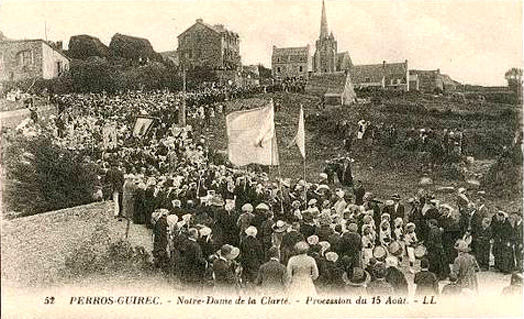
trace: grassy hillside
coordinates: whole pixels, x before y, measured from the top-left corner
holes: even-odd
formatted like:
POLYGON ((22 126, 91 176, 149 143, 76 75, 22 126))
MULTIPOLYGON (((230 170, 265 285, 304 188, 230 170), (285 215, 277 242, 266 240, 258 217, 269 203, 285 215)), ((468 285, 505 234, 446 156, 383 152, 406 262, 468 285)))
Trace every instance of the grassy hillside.
MULTIPOLYGON (((356 131, 356 124, 361 118, 377 123, 393 124, 397 129, 401 139, 409 128, 461 129, 468 138, 467 154, 475 157, 476 161, 469 166, 464 164, 460 169, 470 170, 472 174, 480 172, 486 173, 502 151, 502 147, 512 143, 515 130, 519 128, 520 110, 517 106, 490 103, 458 102, 448 98, 418 95, 384 100, 376 105, 369 104, 346 107, 333 107, 321 112, 316 107, 320 100, 316 97, 294 93, 275 93, 261 95, 253 99, 231 101, 226 104, 228 112, 241 109, 264 106, 271 98, 281 105, 281 111, 276 112, 275 118, 280 157, 281 173, 283 177, 299 178, 303 176, 303 160, 296 146, 288 147, 297 131, 299 107, 303 105, 306 118, 317 118, 316 123, 306 120, 306 177, 308 181, 317 182, 325 161, 343 153, 343 142, 333 132, 335 124, 341 120, 347 120, 356 131)), ((414 196, 419 187, 418 182, 423 174, 428 174, 436 184, 428 189, 433 192, 439 186, 467 187, 465 179, 458 176, 458 167, 447 165, 437 166, 430 170, 423 165, 422 155, 415 152, 404 152, 399 145, 386 146, 354 144, 352 157, 356 160, 353 166, 353 173, 357 179, 362 179, 367 189, 384 198, 394 193, 399 193, 406 197, 414 196)), ((227 151, 227 142, 224 117, 219 115, 209 130, 204 133, 213 147, 218 150, 227 151)), ((518 187, 517 192, 506 198, 491 197, 492 202, 512 210, 521 206, 522 187, 518 187)), ((452 200, 453 196, 446 194, 438 194, 441 199, 452 200)), ((278 177, 278 170, 272 167, 270 174, 274 178, 278 177)))

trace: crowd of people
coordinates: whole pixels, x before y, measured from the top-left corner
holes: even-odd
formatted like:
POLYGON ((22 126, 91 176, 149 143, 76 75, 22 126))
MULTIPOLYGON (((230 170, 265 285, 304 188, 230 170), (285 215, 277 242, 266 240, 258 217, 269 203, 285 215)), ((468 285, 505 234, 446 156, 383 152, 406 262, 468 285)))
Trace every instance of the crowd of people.
POLYGON ((115 218, 128 220, 152 229, 154 263, 168 278, 188 287, 226 293, 252 289, 313 295, 345 292, 393 295, 407 295, 410 280, 416 287, 415 294, 432 295, 453 293, 474 294, 478 292, 478 272, 494 270, 507 274, 513 273, 513 286, 521 285, 523 248, 521 211, 507 212, 486 206, 482 198, 475 199, 465 189, 458 190, 454 204, 443 203, 422 188, 411 198, 394 193, 387 201, 376 198, 360 179, 354 184, 350 158, 342 157, 328 162, 325 171, 314 181, 283 179, 270 180, 267 173, 217 163, 213 144, 202 134, 195 132, 200 125, 213 125, 214 117, 225 115, 224 102, 229 99, 246 97, 258 90, 230 92, 227 88, 214 87, 188 94, 188 127, 177 126, 182 94, 165 91, 151 92, 129 92, 117 95, 97 94, 73 94, 54 97, 60 113, 43 126, 31 120, 16 128, 18 132, 28 135, 51 130, 57 145, 86 153, 101 167, 99 198, 113 198, 115 218), (136 115, 155 117, 155 123, 144 137, 133 136, 133 125, 136 115), (118 140, 109 148, 104 141, 103 128, 111 123, 118 140), (440 291, 439 282, 450 282, 440 291))

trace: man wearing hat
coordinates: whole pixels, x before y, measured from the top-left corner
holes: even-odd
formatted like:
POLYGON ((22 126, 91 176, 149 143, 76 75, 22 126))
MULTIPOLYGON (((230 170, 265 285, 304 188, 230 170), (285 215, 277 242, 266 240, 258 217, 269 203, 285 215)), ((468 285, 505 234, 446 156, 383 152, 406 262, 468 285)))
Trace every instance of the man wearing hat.
POLYGON ((399 267, 399 261, 397 257, 393 255, 387 257, 385 262, 387 267, 386 281, 392 286, 394 291, 395 295, 400 296, 408 296, 408 283, 404 274, 399 267))
POLYGON ((224 244, 218 253, 218 257, 213 262, 214 286, 214 293, 218 295, 222 294, 226 294, 234 291, 236 280, 235 275, 231 266, 231 261, 233 258, 232 252, 234 247, 228 244, 224 244))
POLYGON ((361 180, 357 180, 356 186, 353 190, 355 197, 355 204, 359 206, 364 204, 364 196, 366 193, 365 189, 361 180))
POLYGON ((202 287, 207 262, 204 257, 200 246, 197 241, 199 237, 199 231, 194 228, 190 228, 188 232, 188 238, 182 245, 180 253, 181 263, 180 267, 181 269, 181 279, 183 283, 198 289, 202 287))
POLYGON ((391 196, 391 198, 394 202, 394 204, 392 208, 390 214, 391 218, 391 222, 397 218, 402 218, 402 220, 406 220, 404 206, 400 203, 401 197, 397 194, 395 194, 391 196))
POLYGON ((302 218, 300 227, 300 231, 304 237, 305 238, 307 238, 317 233, 317 227, 314 221, 312 212, 309 209, 301 213, 302 218))
POLYGON ((154 237, 153 250, 153 254, 155 261, 155 267, 159 268, 165 272, 167 272, 168 260, 167 248, 168 246, 168 228, 167 217, 168 211, 164 210, 161 214, 160 218, 155 222, 153 233, 154 237))
POLYGON ((353 268, 357 266, 360 259, 360 253, 362 249, 362 241, 361 237, 358 233, 358 225, 355 223, 350 223, 347 228, 347 232, 344 232, 339 242, 338 247, 335 247, 335 251, 341 256, 347 256, 350 258, 353 268))
POLYGON ((285 233, 282 239, 281 250, 282 260, 285 265, 292 255, 295 244, 301 241, 304 241, 304 236, 300 232, 300 223, 298 219, 295 219, 292 223, 289 232, 285 233))
POLYGON ((237 222, 238 216, 234 210, 234 209, 229 210, 229 209, 226 210, 224 206, 214 206, 214 204, 211 208, 211 212, 213 216, 214 223, 212 227, 214 236, 215 246, 217 250, 225 244, 237 245, 239 241, 239 231, 237 227, 237 222))
POLYGON ((371 277, 365 270, 360 267, 354 267, 350 278, 348 278, 349 272, 346 271, 345 275, 342 276, 346 284, 346 291, 348 295, 359 296, 364 296, 367 292, 367 288, 366 288, 370 281, 371 277))
POLYGON ((248 203, 247 203, 242 206, 242 212, 238 218, 237 223, 236 223, 240 233, 240 238, 242 239, 245 235, 245 230, 251 225, 253 225, 253 220, 254 222, 255 215, 252 210, 254 210, 252 205, 248 203))
POLYGON ((274 294, 283 294, 289 283, 290 278, 289 277, 286 266, 280 263, 279 256, 279 252, 277 247, 271 247, 268 252, 269 261, 261 266, 258 273, 255 283, 262 291, 262 292, 274 294))
POLYGON ((477 274, 480 270, 479 266, 474 256, 469 253, 471 250, 468 244, 465 240, 458 240, 455 245, 455 249, 458 251, 458 255, 454 262, 452 269, 453 274, 458 278, 457 284, 463 289, 468 289, 472 290, 477 293, 478 289, 478 281, 477 274))
POLYGON ((386 281, 387 270, 387 266, 382 262, 378 262, 373 266, 372 271, 373 280, 369 283, 367 287, 367 291, 370 296, 390 296, 394 294, 394 290, 392 286, 386 281))
POLYGON ((256 237, 258 232, 256 227, 250 225, 245 231, 246 237, 241 242, 240 248, 242 252, 241 260, 240 261, 243 267, 243 273, 242 273, 245 284, 254 284, 256 278, 258 273, 259 268, 264 261, 264 252, 261 244, 256 237))

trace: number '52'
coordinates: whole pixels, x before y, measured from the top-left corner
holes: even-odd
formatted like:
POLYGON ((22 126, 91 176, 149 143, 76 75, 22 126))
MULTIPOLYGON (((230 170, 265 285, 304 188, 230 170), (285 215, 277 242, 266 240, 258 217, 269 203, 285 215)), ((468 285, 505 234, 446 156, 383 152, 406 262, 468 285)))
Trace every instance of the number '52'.
POLYGON ((55 298, 53 297, 45 297, 44 302, 44 304, 54 304, 55 300, 55 298))

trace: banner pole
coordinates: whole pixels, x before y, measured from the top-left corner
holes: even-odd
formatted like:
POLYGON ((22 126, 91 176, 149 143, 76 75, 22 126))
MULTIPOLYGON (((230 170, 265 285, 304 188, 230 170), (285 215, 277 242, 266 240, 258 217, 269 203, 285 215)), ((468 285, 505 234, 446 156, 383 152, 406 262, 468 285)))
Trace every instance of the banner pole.
POLYGON ((282 184, 282 179, 281 174, 280 165, 277 165, 278 174, 279 178, 279 182, 278 184, 279 186, 280 198, 281 214, 283 215, 284 213, 283 198, 284 200, 283 196, 281 184, 282 184))

